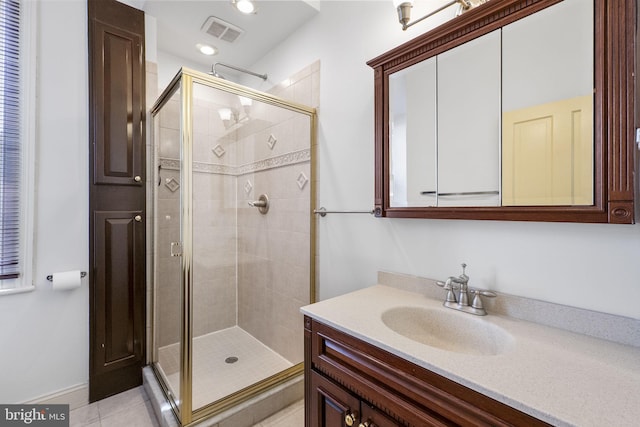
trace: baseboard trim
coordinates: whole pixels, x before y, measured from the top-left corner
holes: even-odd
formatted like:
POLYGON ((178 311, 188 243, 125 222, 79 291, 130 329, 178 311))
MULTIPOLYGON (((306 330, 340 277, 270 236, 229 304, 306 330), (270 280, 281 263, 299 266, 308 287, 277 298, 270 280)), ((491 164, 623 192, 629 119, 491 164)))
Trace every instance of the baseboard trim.
POLYGON ((28 404, 70 404, 70 410, 79 408, 88 405, 89 401, 89 388, 88 383, 84 383, 60 390, 51 394, 47 394, 23 403, 28 404))

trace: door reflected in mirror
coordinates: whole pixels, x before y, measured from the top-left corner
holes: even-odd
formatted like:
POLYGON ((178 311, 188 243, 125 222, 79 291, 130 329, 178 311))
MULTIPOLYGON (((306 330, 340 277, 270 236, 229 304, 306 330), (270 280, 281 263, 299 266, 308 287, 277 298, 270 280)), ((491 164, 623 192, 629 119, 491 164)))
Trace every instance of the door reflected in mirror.
POLYGON ((590 206, 594 204, 594 4, 584 0, 565 0, 463 44, 388 75, 389 141, 389 207, 568 206, 590 206))

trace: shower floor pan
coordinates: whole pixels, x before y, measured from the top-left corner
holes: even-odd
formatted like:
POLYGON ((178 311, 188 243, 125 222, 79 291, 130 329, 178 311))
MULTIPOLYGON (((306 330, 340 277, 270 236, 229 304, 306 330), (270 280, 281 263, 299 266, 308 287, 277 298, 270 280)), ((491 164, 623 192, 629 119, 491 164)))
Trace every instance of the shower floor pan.
MULTIPOLYGON (((238 326, 229 328, 194 338, 193 351, 193 388, 192 397, 194 410, 225 397, 232 393, 251 385, 293 366, 293 364, 268 347, 238 326)), ((172 390, 179 391, 179 370, 180 348, 178 344, 173 344, 158 349, 159 362, 172 390)))

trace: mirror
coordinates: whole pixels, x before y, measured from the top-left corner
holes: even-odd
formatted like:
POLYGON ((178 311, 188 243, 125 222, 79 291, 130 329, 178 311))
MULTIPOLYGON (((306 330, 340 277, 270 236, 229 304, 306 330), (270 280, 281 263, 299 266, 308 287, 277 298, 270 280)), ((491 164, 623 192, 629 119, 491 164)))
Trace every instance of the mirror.
POLYGON ((633 75, 623 70, 634 69, 633 49, 621 49, 616 46, 635 46, 634 1, 624 0, 624 8, 610 0, 537 0, 507 0, 487 3, 367 63, 375 69, 376 123, 376 216, 397 217, 633 223, 634 101, 627 96, 635 90, 633 75))
POLYGON ((581 0, 566 0, 502 28, 502 170, 502 205, 593 205, 593 133, 594 51, 593 2, 581 0))

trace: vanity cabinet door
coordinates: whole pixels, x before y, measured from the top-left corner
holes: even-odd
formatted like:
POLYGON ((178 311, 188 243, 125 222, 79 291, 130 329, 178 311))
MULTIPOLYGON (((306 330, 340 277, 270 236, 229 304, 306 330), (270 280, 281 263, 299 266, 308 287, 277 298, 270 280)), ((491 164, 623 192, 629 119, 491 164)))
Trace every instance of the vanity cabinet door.
POLYGON ((313 395, 311 399, 311 414, 310 427, 331 427, 358 426, 360 422, 360 400, 346 391, 341 387, 313 371, 311 373, 311 389, 313 395), (347 422, 349 416, 352 421, 347 422))

